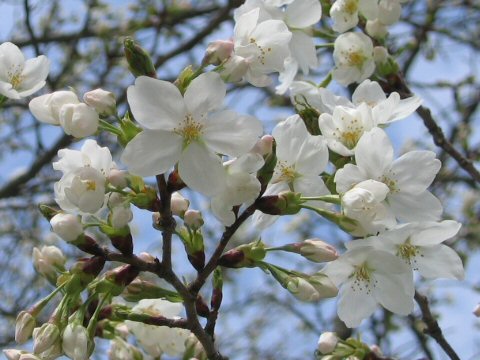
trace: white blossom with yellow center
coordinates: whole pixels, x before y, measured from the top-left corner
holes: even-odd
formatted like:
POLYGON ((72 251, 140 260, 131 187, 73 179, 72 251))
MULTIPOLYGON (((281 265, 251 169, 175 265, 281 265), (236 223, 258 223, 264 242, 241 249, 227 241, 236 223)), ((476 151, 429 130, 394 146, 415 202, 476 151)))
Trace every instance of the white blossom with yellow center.
MULTIPOLYGON (((370 316, 376 309, 378 303, 388 310, 401 315, 408 315, 413 309, 413 299, 414 291, 412 271, 406 263, 386 251, 379 250, 371 246, 359 246, 350 249, 336 260, 327 264, 323 271, 340 290, 337 305, 339 318, 349 327, 358 327, 362 320, 370 316)), ((357 240, 349 243, 356 243, 357 240)))
POLYGON ((189 187, 208 196, 221 192, 226 185, 226 174, 219 154, 237 157, 246 153, 253 147, 263 131, 260 121, 253 117, 240 115, 230 110, 220 110, 226 93, 226 86, 217 73, 210 72, 200 75, 191 82, 183 96, 177 87, 171 83, 143 76, 137 78, 134 85, 128 88, 127 95, 130 108, 136 120, 143 126, 144 130, 128 143, 122 155, 121 159, 131 173, 143 176, 151 176, 165 173, 178 163, 178 170, 181 178, 189 187))
POLYGON ((43 55, 30 59, 26 60, 20 49, 14 44, 10 42, 5 42, 0 45, 0 95, 13 99, 18 99, 29 96, 42 88, 45 84, 45 80, 48 75, 50 66, 50 61, 43 55))
POLYGON ((366 180, 373 180, 385 184, 389 190, 383 203, 395 216, 399 220, 403 222, 426 221, 437 221, 441 216, 443 209, 441 203, 432 193, 427 190, 440 169, 441 163, 435 157, 435 153, 430 151, 411 151, 394 160, 393 146, 383 129, 376 127, 362 135, 354 151, 356 165, 348 164, 338 171, 335 176, 336 189, 340 194, 344 194, 358 184, 366 180))

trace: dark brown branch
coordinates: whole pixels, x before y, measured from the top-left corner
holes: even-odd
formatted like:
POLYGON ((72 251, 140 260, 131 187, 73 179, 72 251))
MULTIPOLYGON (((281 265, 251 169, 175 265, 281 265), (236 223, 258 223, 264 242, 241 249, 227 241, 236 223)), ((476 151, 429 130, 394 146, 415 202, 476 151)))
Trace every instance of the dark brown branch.
POLYGON ((439 327, 438 323, 432 314, 429 305, 428 298, 416 291, 414 297, 416 301, 420 308, 422 315, 422 319, 427 327, 424 332, 432 337, 452 360, 460 360, 460 358, 445 338, 440 327, 439 327))

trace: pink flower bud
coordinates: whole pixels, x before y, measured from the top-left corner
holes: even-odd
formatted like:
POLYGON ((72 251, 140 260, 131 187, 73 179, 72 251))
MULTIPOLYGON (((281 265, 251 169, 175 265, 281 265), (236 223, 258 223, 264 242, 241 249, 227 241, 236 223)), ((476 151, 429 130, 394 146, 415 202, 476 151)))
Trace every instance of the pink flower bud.
POLYGON ((318 348, 317 346, 318 351, 322 354, 328 354, 334 351, 339 340, 336 334, 332 332, 326 332, 322 333, 318 341, 318 348))
POLYGON ((274 139, 272 135, 264 135, 260 140, 259 139, 251 151, 259 154, 263 156, 270 154, 272 152, 272 148, 274 139))
POLYGON ((83 99, 86 104, 92 107, 96 110, 99 115, 105 115, 103 116, 114 115, 116 112, 116 102, 114 94, 108 91, 99 88, 85 93, 83 99))
POLYGON ((171 210, 173 215, 179 216, 183 216, 188 209, 190 202, 186 199, 178 192, 174 192, 171 197, 171 210))
POLYGON ((201 227, 204 223, 202 216, 200 211, 194 210, 187 210, 184 215, 184 222, 186 226, 197 229, 201 227))
POLYGON ((83 228, 81 223, 78 217, 74 215, 65 213, 59 213, 53 217, 50 221, 52 228, 53 232, 59 236, 64 240, 68 242, 75 241, 79 236, 83 234, 83 228))
POLYGON ((309 239, 300 244, 300 254, 304 257, 314 262, 325 262, 332 261, 338 258, 338 252, 334 247, 327 243, 319 239, 309 239))
POLYGON ((18 315, 16 319, 15 330, 15 340, 18 344, 22 344, 26 342, 31 336, 35 327, 36 319, 29 312, 25 311, 21 311, 18 315))
POLYGON ((216 41, 209 43, 207 48, 205 54, 204 58, 202 62, 205 65, 211 64, 214 65, 219 65, 226 60, 232 55, 234 48, 234 44, 232 40, 216 40, 216 41))

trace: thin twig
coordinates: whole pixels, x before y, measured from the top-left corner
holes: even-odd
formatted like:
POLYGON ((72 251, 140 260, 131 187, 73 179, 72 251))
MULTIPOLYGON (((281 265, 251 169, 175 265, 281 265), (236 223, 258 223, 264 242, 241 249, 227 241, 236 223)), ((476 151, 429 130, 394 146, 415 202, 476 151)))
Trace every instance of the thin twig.
POLYGON ((422 319, 427 327, 424 331, 424 333, 430 335, 439 345, 452 360, 460 360, 460 358, 445 338, 441 329, 438 324, 438 323, 432 314, 429 306, 429 302, 427 297, 423 295, 416 291, 414 297, 416 301, 420 308, 422 315, 422 319))

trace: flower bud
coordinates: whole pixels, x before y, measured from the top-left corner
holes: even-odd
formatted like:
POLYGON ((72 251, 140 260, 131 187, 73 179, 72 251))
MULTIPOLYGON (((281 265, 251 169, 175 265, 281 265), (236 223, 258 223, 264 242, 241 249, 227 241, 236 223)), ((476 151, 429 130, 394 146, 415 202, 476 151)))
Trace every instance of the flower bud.
POLYGON ((21 350, 13 349, 4 349, 3 352, 7 360, 19 360, 22 354, 26 353, 25 352, 21 350))
POLYGON ((126 38, 124 41, 124 48, 125 56, 129 66, 130 70, 135 77, 141 76, 143 75, 155 78, 156 76, 156 71, 154 65, 150 56, 147 51, 142 48, 131 38, 126 38))
POLYGON ((178 216, 182 217, 188 209, 190 203, 189 200, 185 199, 179 192, 174 192, 171 197, 171 208, 172 214, 178 216))
POLYGON ((83 228, 81 223, 78 217, 74 215, 66 213, 59 213, 53 217, 50 221, 52 228, 53 232, 59 236, 64 240, 68 242, 72 242, 78 239, 83 233, 83 228))
POLYGON ((25 311, 21 311, 18 315, 16 319, 15 330, 15 340, 18 344, 22 344, 26 342, 31 336, 35 327, 36 321, 35 317, 29 312, 25 311))
POLYGON ((376 65, 381 65, 387 62, 389 58, 388 50, 385 47, 381 46, 375 46, 373 52, 373 57, 376 65))
POLYGON ((34 267, 37 272, 47 278, 50 279, 56 278, 56 269, 64 267, 66 260, 65 256, 60 249, 54 246, 44 246, 41 248, 34 247, 32 254, 34 267))
POLYGON ((252 152, 257 153, 265 157, 267 155, 271 154, 272 152, 273 147, 274 139, 272 135, 264 135, 261 139, 257 141, 252 150, 252 152))
POLYGON ((376 39, 381 39, 385 37, 388 33, 387 26, 386 26, 378 19, 374 19, 376 20, 368 20, 366 24, 366 30, 367 34, 376 39))
POLYGON ((127 177, 128 179, 128 173, 126 170, 112 169, 111 169, 109 174, 107 178, 108 182, 118 189, 123 189, 128 186, 128 182, 127 177))
POLYGON ((129 284, 126 287, 121 295, 126 301, 136 302, 143 299, 151 299, 164 298, 171 302, 182 302, 182 298, 177 292, 161 288, 152 282, 136 278, 129 284))
POLYGON ((149 253, 145 252, 141 252, 138 256, 138 258, 144 261, 153 263, 155 261, 155 257, 149 253))
POLYGON ((83 326, 79 324, 74 323, 72 324, 68 324, 63 333, 62 343, 62 347, 64 352, 70 359, 77 360, 88 360, 90 351, 89 351, 92 347, 92 343, 88 335, 87 329, 83 326))
POLYGON ((286 289, 291 293, 298 299, 302 301, 310 302, 314 301, 318 301, 321 297, 319 293, 312 284, 311 284, 306 280, 300 277, 292 277, 286 284, 286 289))
POLYGON ((476 304, 478 305, 474 308, 473 313, 476 317, 480 317, 480 304, 476 304))
POLYGON ((185 225, 193 229, 199 229, 204 223, 201 212, 197 210, 187 210, 184 215, 184 218, 183 218, 185 225))
POLYGON ((234 48, 234 44, 232 40, 218 40, 209 43, 206 50, 204 58, 201 64, 205 66, 210 64, 213 65, 219 65, 226 60, 232 55, 234 48))
POLYGON ((57 91, 53 93, 42 95, 31 100, 29 104, 29 108, 32 113, 39 121, 54 125, 60 125, 60 109, 67 104, 78 104, 79 102, 77 95, 71 91, 57 91))
POLYGON ((329 354, 334 351, 339 340, 336 334, 332 332, 323 332, 319 338, 318 343, 317 350, 322 354, 329 354))
POLYGON ((292 215, 298 213, 301 209, 301 205, 304 201, 301 200, 301 195, 302 194, 286 191, 276 195, 263 196, 255 202, 257 209, 266 214, 273 215, 292 215))
POLYGON ((99 118, 95 109, 83 103, 78 104, 69 104, 62 106, 59 117, 60 119, 60 123, 66 134, 74 136, 76 138, 83 138, 92 135, 97 131, 99 123, 99 118))
POLYGON ((308 239, 301 243, 298 243, 299 247, 299 253, 304 257, 314 262, 325 262, 332 261, 338 258, 338 252, 334 247, 327 243, 319 239, 308 239))
POLYGON ((100 115, 107 116, 116 114, 116 104, 115 95, 108 91, 99 88, 85 93, 83 99, 85 103, 91 107, 95 108, 96 112, 100 115))
POLYGON ((266 255, 265 244, 260 241, 256 241, 251 243, 242 245, 228 251, 218 259, 218 265, 231 268, 252 267, 256 266, 258 262, 264 259, 266 255))
POLYGON ((129 222, 133 220, 133 215, 132 211, 129 206, 125 207, 124 205, 119 205, 121 206, 116 206, 111 209, 111 220, 110 218, 111 223, 114 228, 119 229, 123 228, 128 225, 129 222))
POLYGON ((50 347, 54 346, 56 342, 60 341, 60 332, 58 326, 52 323, 46 323, 39 327, 35 328, 33 331, 33 336, 34 344, 33 348, 35 354, 38 354, 48 350, 50 347))

